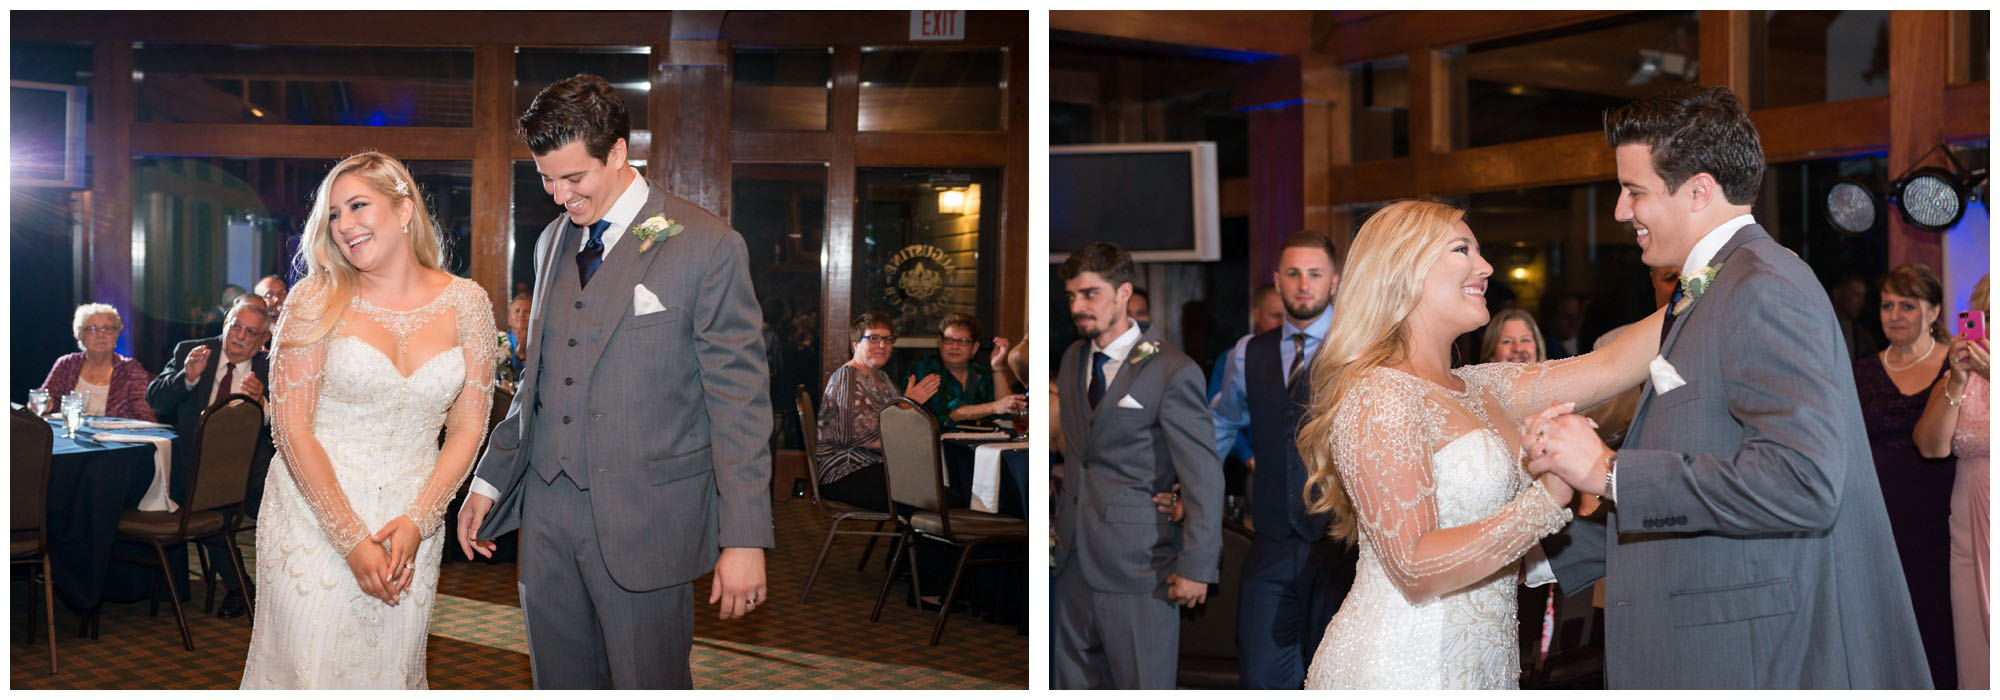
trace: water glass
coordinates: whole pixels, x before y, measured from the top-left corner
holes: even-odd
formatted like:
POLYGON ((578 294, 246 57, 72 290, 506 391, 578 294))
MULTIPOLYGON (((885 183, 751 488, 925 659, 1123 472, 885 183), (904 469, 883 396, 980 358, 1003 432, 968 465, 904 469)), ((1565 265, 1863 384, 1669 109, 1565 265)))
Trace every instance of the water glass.
POLYGON ((29 394, 29 405, 31 409, 38 417, 46 415, 50 410, 49 394, 46 389, 37 388, 31 390, 29 394))
POLYGON ((83 394, 73 393, 63 397, 61 408, 65 424, 65 438, 76 439, 78 429, 83 419, 84 410, 86 403, 83 394))

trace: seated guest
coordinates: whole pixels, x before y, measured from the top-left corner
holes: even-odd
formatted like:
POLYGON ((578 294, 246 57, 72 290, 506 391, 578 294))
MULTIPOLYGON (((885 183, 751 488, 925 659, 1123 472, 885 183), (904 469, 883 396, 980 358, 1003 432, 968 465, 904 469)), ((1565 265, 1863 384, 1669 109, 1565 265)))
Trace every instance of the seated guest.
MULTIPOLYGON (((263 303, 249 301, 257 297, 245 296, 226 314, 222 336, 185 341, 177 345, 170 361, 146 391, 146 400, 161 417, 171 421, 181 438, 175 440, 169 494, 177 502, 184 502, 189 486, 185 476, 194 457, 192 444, 203 411, 230 394, 245 394, 263 403, 266 399, 266 382, 269 375, 269 357, 262 351, 272 328, 272 316, 263 303)), ((218 617, 231 618, 241 615, 246 608, 226 545, 218 537, 207 543, 211 564, 221 576, 228 593, 217 612, 218 617)), ((250 490, 260 495, 269 461, 271 438, 268 426, 260 432, 257 458, 253 460, 250 490)))
POLYGON ((61 356, 56 360, 40 388, 48 392, 52 407, 59 407, 61 398, 75 390, 87 393, 85 415, 154 421, 156 417, 153 409, 146 404, 145 394, 150 375, 136 360, 116 353, 115 348, 122 329, 122 318, 115 308, 107 304, 91 303, 78 306, 73 317, 73 334, 81 351, 61 356))
POLYGON ((1005 341, 996 339, 995 349, 987 363, 972 362, 979 344, 980 323, 972 315, 952 312, 940 322, 939 353, 920 359, 913 373, 916 378, 927 378, 934 375, 940 379, 938 390, 926 404, 943 431, 951 431, 960 422, 974 421, 1025 410, 1025 399, 1010 392, 996 398, 995 372, 1007 374, 1005 341))
POLYGON ((1532 315, 1520 308, 1510 308, 1493 315, 1483 334, 1481 356, 1481 362, 1535 363, 1547 360, 1546 345, 1541 332, 1532 315))
POLYGON ((275 315, 281 312, 288 293, 288 288, 283 278, 277 275, 269 275, 259 280, 253 287, 254 295, 264 300, 268 309, 275 315))
POLYGON ((851 359, 834 371, 827 382, 818 419, 817 460, 821 468, 820 491, 823 497, 883 512, 888 512, 878 412, 901 396, 926 404, 937 392, 941 380, 936 374, 919 380, 913 375, 900 392, 881 368, 888 362, 895 338, 893 321, 886 313, 870 311, 857 318, 852 327, 854 340, 851 359))
POLYGON ((507 347, 510 351, 507 361, 512 371, 512 376, 518 379, 525 367, 526 342, 532 298, 524 293, 515 296, 510 302, 507 320, 508 326, 505 332, 507 347))

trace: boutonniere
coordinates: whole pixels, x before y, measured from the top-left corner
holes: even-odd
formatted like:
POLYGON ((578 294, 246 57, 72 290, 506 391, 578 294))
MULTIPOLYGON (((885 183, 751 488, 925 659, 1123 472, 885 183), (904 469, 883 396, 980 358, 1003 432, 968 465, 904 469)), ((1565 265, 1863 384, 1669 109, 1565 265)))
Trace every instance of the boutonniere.
POLYGON ((632 227, 630 233, 642 241, 639 252, 644 253, 660 241, 674 236, 683 231, 685 227, 674 220, 666 218, 661 214, 656 214, 643 222, 632 227))
POLYGON ((1675 305, 1671 313, 1677 316, 1684 314, 1714 281, 1721 268, 1720 264, 1711 264, 1691 275, 1683 274, 1680 278, 1682 289, 1682 297, 1675 305))
POLYGON ((513 351, 513 342, 510 336, 507 332, 498 332, 498 347, 501 349, 510 353, 513 351))
POLYGON ((1147 341, 1136 346, 1129 361, 1129 364, 1136 366, 1159 352, 1159 347, 1157 343, 1152 341, 1147 341))

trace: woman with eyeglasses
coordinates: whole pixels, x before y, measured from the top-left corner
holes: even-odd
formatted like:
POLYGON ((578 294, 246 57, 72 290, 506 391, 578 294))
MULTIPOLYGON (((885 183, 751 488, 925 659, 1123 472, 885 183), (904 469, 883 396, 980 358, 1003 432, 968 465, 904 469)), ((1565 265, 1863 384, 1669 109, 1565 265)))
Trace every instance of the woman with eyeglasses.
POLYGON ((879 424, 879 411, 903 395, 921 404, 929 402, 938 392, 941 379, 935 374, 918 379, 914 374, 900 390, 882 369, 890 358, 895 338, 894 321, 885 312, 873 311, 860 315, 851 326, 854 340, 852 357, 828 378, 819 414, 816 458, 820 466, 820 492, 822 497, 884 512, 888 510, 879 424))
POLYGON ((136 359, 116 354, 115 348, 122 329, 122 319, 116 308, 103 303, 87 303, 76 308, 72 326, 80 351, 58 358, 40 388, 47 391, 52 405, 59 405, 60 398, 76 390, 87 393, 86 415, 154 421, 157 416, 145 400, 145 391, 152 376, 136 359))
POLYGON ((913 373, 914 377, 927 378, 935 376, 940 380, 937 393, 925 404, 944 431, 951 431, 958 423, 989 419, 994 416, 1014 414, 1025 410, 1025 400, 1017 394, 1009 393, 995 398, 999 391, 1011 388, 1006 361, 1008 345, 1005 339, 996 338, 994 349, 986 363, 973 362, 979 343, 980 324, 974 316, 962 313, 951 313, 939 323, 939 353, 920 359, 913 373), (996 373, 1002 381, 995 383, 996 373))

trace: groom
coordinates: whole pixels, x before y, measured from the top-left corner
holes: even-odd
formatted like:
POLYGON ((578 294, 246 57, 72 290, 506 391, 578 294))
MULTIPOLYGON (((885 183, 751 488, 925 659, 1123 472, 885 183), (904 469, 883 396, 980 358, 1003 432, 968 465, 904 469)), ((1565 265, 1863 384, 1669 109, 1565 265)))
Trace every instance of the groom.
POLYGON ((1615 218, 1633 223, 1647 266, 1682 266, 1660 351, 1621 450, 1610 451, 1581 415, 1529 422, 1525 435, 1547 434, 1530 448, 1532 473, 1554 472, 1577 490, 1604 497, 1609 516, 1600 522, 1580 518, 1542 544, 1564 589, 1584 590, 1601 577, 1606 581, 1606 685, 1611 688, 1930 688, 1931 682, 1876 477, 1839 325, 1811 268, 1772 238, 1750 215, 1765 166, 1758 136, 1737 98, 1724 87, 1685 86, 1614 110, 1605 119, 1620 186, 1615 218))
POLYGON ((456 531, 462 549, 492 556, 492 539, 517 527, 521 530, 520 586, 534 680, 539 688, 691 688, 692 581, 714 569, 710 599, 725 620, 745 615, 765 599, 764 549, 772 547, 767 438, 771 423, 759 309, 747 271, 745 242, 726 222, 646 181, 627 163, 629 120, 622 102, 606 80, 582 73, 543 89, 517 123, 547 190, 564 210, 539 236, 526 368, 514 401, 478 467, 456 531))

